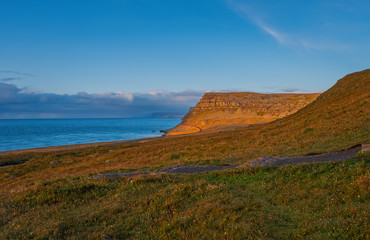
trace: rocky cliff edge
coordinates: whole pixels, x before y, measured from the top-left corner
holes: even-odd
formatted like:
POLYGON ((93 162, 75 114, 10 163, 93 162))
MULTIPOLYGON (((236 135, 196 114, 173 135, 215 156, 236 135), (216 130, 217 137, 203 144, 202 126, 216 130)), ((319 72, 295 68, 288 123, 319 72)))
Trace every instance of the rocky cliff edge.
POLYGON ((316 93, 310 94, 265 94, 246 92, 236 92, 232 93, 205 93, 196 106, 189 111, 181 123, 169 131, 166 135, 178 135, 198 132, 211 129, 218 129, 227 127, 240 126, 265 123, 287 116, 296 112, 315 100, 320 94, 316 93))

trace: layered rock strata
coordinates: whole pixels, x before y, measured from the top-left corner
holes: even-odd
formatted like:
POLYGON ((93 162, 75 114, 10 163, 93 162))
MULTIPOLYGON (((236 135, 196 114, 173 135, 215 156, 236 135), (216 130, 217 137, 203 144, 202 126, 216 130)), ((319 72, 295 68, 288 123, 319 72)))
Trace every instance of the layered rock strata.
POLYGON ((321 94, 265 94, 246 92, 235 92, 233 93, 206 93, 200 100, 195 107, 190 110, 179 125, 169 131, 166 135, 175 135, 193 133, 205 130, 221 128, 233 126, 240 126, 265 123, 281 118, 294 113, 315 100, 321 94))

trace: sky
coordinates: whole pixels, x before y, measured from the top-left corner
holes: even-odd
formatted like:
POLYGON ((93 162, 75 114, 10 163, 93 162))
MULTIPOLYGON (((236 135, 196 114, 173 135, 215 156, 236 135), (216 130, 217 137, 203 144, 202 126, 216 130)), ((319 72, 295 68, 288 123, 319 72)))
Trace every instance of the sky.
POLYGON ((282 1, 270 0, 96 0, 0 0, 0 118, 57 118, 80 117, 148 117, 153 112, 165 112, 184 113, 199 100, 204 93, 210 91, 228 92, 232 91, 275 92, 322 92, 329 88, 344 75, 370 68, 370 0, 312 0, 308 1, 286 0, 282 1))

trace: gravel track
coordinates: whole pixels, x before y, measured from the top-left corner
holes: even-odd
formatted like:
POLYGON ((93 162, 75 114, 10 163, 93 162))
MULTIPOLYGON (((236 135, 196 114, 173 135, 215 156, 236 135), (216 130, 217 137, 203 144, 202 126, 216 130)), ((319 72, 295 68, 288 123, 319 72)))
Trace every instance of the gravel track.
POLYGON ((140 175, 157 174, 165 173, 170 174, 193 174, 205 172, 224 170, 228 169, 245 167, 246 166, 254 167, 263 166, 278 166, 295 165, 308 163, 321 162, 326 162, 341 161, 350 159, 356 156, 360 148, 354 148, 348 150, 323 154, 298 157, 277 157, 265 156, 260 158, 256 160, 250 161, 245 164, 237 165, 224 165, 220 166, 208 165, 178 165, 172 166, 156 171, 149 171, 126 173, 111 173, 99 174, 92 177, 96 179, 105 178, 111 178, 132 177, 140 175))
POLYGON ((343 161, 355 157, 359 150, 359 148, 353 148, 355 149, 344 150, 346 151, 335 152, 316 155, 303 156, 299 157, 275 157, 265 156, 253 161, 248 162, 247 164, 252 167, 261 166, 275 166, 294 165, 307 163, 322 162, 343 161))
POLYGON ((176 166, 172 166, 165 168, 164 168, 158 171, 145 171, 141 172, 125 173, 110 173, 100 174, 93 177, 93 178, 97 179, 102 178, 114 178, 127 177, 131 177, 139 175, 158 174, 164 173, 171 174, 192 174, 206 172, 222 170, 233 168, 237 167, 239 165, 225 165, 221 166, 207 165, 174 165, 176 166))

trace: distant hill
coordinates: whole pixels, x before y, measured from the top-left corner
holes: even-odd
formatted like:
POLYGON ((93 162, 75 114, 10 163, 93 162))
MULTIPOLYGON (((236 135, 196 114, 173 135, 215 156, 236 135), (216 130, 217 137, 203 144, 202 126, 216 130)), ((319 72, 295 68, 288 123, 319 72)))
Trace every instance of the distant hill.
POLYGON ((213 128, 218 128, 228 126, 238 126, 254 124, 267 123, 294 113, 316 99, 321 94, 265 94, 246 92, 235 92, 233 93, 206 93, 197 104, 194 108, 191 109, 180 124, 171 130, 167 135, 176 135, 196 132, 213 128))
POLYGON ((151 117, 154 118, 180 118, 184 117, 184 114, 175 113, 171 112, 154 112, 151 117))

